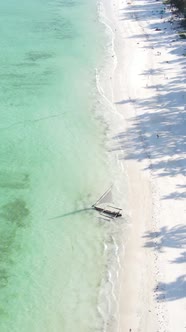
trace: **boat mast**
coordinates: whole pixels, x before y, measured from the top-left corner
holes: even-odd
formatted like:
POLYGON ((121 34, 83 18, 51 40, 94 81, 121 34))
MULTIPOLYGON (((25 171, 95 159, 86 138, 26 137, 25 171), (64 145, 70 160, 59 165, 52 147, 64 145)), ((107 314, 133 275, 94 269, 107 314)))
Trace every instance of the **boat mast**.
POLYGON ((94 207, 95 207, 98 202, 105 196, 106 196, 109 191, 111 190, 112 186, 111 184, 111 188, 110 186, 103 195, 91 206, 94 207))

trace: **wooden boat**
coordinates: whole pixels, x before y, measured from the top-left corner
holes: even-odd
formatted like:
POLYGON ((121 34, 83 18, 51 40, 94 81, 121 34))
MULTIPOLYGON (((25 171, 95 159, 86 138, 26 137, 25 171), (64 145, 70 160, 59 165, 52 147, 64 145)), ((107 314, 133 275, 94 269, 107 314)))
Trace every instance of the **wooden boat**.
POLYGON ((92 209, 93 208, 99 212, 103 215, 108 217, 110 218, 114 218, 121 217, 122 215, 122 209, 114 206, 113 206, 107 204, 112 202, 112 190, 111 192, 112 187, 110 187, 96 202, 96 203, 92 205, 92 209))
POLYGON ((110 209, 107 209, 99 207, 93 205, 92 207, 96 210, 100 212, 108 215, 115 218, 116 217, 121 217, 122 215, 121 210, 122 212, 122 209, 114 207, 110 207, 113 209, 115 209, 115 211, 110 209))

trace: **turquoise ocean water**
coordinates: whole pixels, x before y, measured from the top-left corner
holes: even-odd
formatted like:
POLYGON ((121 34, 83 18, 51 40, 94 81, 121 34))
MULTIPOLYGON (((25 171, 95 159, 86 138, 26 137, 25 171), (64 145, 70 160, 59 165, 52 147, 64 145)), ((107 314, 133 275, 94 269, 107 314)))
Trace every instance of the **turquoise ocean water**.
POLYGON ((108 239, 110 230, 108 225, 101 223, 91 210, 86 210, 110 184, 108 165, 104 149, 104 133, 101 123, 95 118, 95 112, 101 105, 96 88, 95 69, 104 59, 104 29, 98 22, 97 7, 96 1, 76 0, 7 0, 0 3, 0 34, 1 38, 0 67, 0 332, 78 332, 101 331, 103 327, 103 318, 98 309, 101 288, 106 271, 107 258, 104 252, 104 244, 108 239))

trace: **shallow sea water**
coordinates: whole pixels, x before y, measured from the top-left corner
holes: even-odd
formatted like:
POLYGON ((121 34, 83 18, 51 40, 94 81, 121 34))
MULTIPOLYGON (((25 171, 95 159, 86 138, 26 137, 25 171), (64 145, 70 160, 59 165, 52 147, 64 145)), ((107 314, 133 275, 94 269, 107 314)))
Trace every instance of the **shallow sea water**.
POLYGON ((98 309, 101 287, 106 274, 107 259, 104 246, 110 235, 110 226, 100 222, 95 213, 88 208, 109 185, 109 168, 104 148, 104 130, 93 112, 101 106, 96 88, 95 69, 103 59, 105 50, 104 45, 104 30, 98 22, 97 5, 94 1, 53 0, 47 1, 37 0, 9 0, 0 3, 0 29, 1 41, 0 64, 0 238, 0 332, 76 332, 102 331, 103 325, 103 318, 98 309))

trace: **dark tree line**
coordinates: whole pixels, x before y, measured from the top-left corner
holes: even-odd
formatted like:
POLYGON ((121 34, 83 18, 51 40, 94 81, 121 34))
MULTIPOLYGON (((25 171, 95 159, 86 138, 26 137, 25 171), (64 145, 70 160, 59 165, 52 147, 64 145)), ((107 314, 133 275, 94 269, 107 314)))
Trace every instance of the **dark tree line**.
POLYGON ((184 15, 186 18, 186 0, 171 0, 171 4, 177 7, 179 11, 181 11, 184 15))

